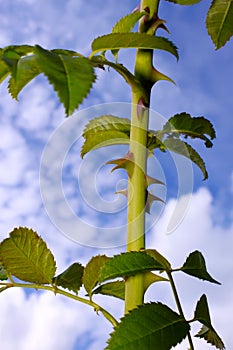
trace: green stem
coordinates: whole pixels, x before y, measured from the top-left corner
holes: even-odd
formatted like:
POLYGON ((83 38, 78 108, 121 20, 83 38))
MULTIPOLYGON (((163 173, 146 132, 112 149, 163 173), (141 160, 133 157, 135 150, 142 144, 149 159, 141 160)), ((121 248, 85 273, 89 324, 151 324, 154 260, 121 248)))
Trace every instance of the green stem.
POLYGON ((0 286, 3 285, 8 288, 13 287, 27 288, 39 290, 40 289, 54 292, 56 294, 60 294, 75 300, 86 304, 94 308, 94 309, 97 313, 100 312, 104 315, 107 320, 115 327, 119 324, 118 323, 116 319, 106 310, 99 305, 88 299, 83 298, 77 295, 72 294, 61 289, 53 286, 43 285, 34 284, 20 283, 12 282, 14 283, 0 283, 0 286))
MULTIPOLYGON (((181 304, 178 294, 173 277, 172 278, 172 273, 167 271, 167 275, 169 279, 173 293, 178 310, 180 315, 185 319, 183 310, 181 304)), ((194 347, 192 339, 190 332, 188 332, 188 339, 190 347, 190 350, 194 350, 194 347)))
MULTIPOLYGON (((132 86, 132 103, 131 120, 130 143, 130 151, 133 155, 134 167, 133 173, 129 175, 128 190, 128 215, 127 238, 127 251, 138 251, 145 248, 145 215, 146 193, 147 154, 147 137, 149 118, 149 110, 151 89, 152 87, 151 78, 153 70, 152 60, 153 56, 153 50, 148 50, 138 49, 136 54, 135 63, 135 76, 138 82, 137 85, 132 86)), ((126 280, 125 295, 125 313, 143 303, 144 295, 144 277, 142 273, 135 276, 130 277, 126 280)), ((141 10, 150 7, 156 1, 148 0, 141 0, 141 10)), ((139 32, 144 32, 144 19, 142 18, 139 25, 139 32)), ((157 11, 157 7, 152 9, 157 11)))

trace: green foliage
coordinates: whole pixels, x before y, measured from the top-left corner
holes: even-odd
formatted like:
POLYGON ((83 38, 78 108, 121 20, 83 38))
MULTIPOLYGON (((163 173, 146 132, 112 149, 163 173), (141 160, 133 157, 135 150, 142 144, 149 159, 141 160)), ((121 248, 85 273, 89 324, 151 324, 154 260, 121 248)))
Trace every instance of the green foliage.
POLYGON ((8 275, 6 271, 0 263, 0 281, 3 280, 7 280, 8 279, 8 275))
POLYGON ((83 136, 85 140, 82 147, 81 152, 82 157, 87 153, 92 150, 101 147, 112 145, 125 143, 129 144, 130 126, 130 120, 126 118, 120 118, 115 116, 109 115, 105 115, 94 119, 89 122, 86 126, 83 132, 83 136))
POLYGON ((212 326, 210 316, 208 304, 206 295, 204 293, 200 299, 197 304, 195 312, 195 320, 196 320, 203 324, 202 328, 201 329, 196 336, 197 337, 205 339, 208 343, 210 343, 216 347, 217 349, 224 350, 225 348, 223 341, 221 339, 217 333, 212 326))
MULTIPOLYGON (((144 11, 141 12, 137 11, 127 15, 122 18, 116 23, 112 29, 112 33, 126 33, 131 32, 133 28, 142 16, 143 16, 149 13, 146 12, 144 11)), ((117 50, 111 50, 116 59, 117 59, 117 55, 119 51, 119 49, 115 49, 117 50)))
POLYGON ((92 293, 92 291, 99 281, 100 279, 99 277, 102 269, 105 264, 110 258, 104 255, 99 255, 91 258, 91 259, 86 266, 84 270, 83 277, 83 283, 85 288, 87 292, 91 299, 92 293))
MULTIPOLYGON (((53 255, 36 232, 26 228, 16 228, 0 244, 0 293, 11 287, 19 287, 43 289, 58 293, 92 306, 96 311, 100 311, 115 326, 108 343, 107 350, 156 349, 167 350, 181 342, 187 336, 192 350, 193 348, 189 323, 197 320, 203 326, 196 336, 205 340, 221 350, 225 349, 222 341, 212 326, 206 295, 203 295, 197 303, 193 320, 186 321, 172 275, 176 270, 212 283, 221 284, 208 273, 203 255, 197 250, 190 254, 181 268, 173 270, 169 261, 155 249, 145 249, 145 227, 144 223, 145 212, 149 212, 153 201, 161 200, 147 189, 152 184, 164 184, 160 181, 146 174, 146 163, 148 154, 157 149, 163 152, 172 151, 188 158, 198 166, 203 174, 205 180, 208 176, 205 163, 196 150, 187 142, 187 138, 202 140, 207 148, 211 148, 216 135, 212 123, 203 117, 193 117, 185 112, 174 115, 165 124, 161 130, 148 130, 150 99, 151 87, 160 80, 173 81, 153 67, 153 50, 164 50, 179 59, 178 50, 174 44, 166 38, 155 36, 157 27, 168 31, 158 14, 160 0, 144 0, 141 4, 142 12, 138 10, 121 18, 114 26, 111 33, 94 39, 91 45, 92 51, 88 58, 74 51, 62 49, 47 50, 38 45, 13 45, 0 49, 0 83, 9 76, 8 88, 12 97, 17 99, 19 94, 28 83, 42 73, 46 76, 64 106, 66 115, 71 115, 89 93, 96 78, 95 69, 112 68, 123 77, 132 90, 132 102, 137 108, 132 107, 131 120, 111 115, 103 115, 90 121, 83 132, 84 143, 81 152, 82 157, 90 151, 101 147, 122 144, 129 144, 129 151, 124 157, 106 162, 115 165, 114 169, 123 168, 128 172, 129 190, 134 189, 128 207, 128 233, 127 252, 110 257, 102 255, 92 257, 85 268, 77 261, 55 277, 56 265, 53 255), (143 304, 143 296, 151 284, 159 281, 165 281, 170 284, 179 313, 160 303, 143 304), (95 294, 107 295, 124 300, 126 314, 119 324, 110 313, 91 300, 95 294), (116 58, 119 50, 131 48, 136 49, 135 69, 133 74, 124 65, 107 60, 104 53, 109 49, 116 58), (83 284, 87 293, 86 298, 79 297, 78 292, 83 284), (154 273, 152 271, 166 272, 168 279, 154 273), (139 21, 139 33, 131 32, 139 21), (14 280, 13 276, 27 283, 19 283, 14 280), (148 153, 142 154, 141 149, 147 149, 148 153), (139 144, 140 148, 133 147, 139 144)), ((217 49, 223 46, 232 36, 233 1, 221 0, 213 0, 207 15, 207 29, 217 49)), ((166 0, 179 5, 196 5, 201 0, 166 0)), ((127 189, 120 192, 127 196, 127 189)))
POLYGON ((177 114, 170 118, 160 131, 149 131, 148 138, 148 148, 151 150, 158 148, 163 152, 167 150, 177 153, 188 158, 199 167, 203 174, 205 180, 208 178, 208 175, 205 164, 203 160, 196 150, 193 149, 191 145, 181 139, 182 135, 186 139, 189 137, 193 139, 196 138, 203 140, 205 142, 205 146, 209 148, 212 147, 212 140, 216 137, 214 128, 210 121, 202 117, 193 117, 189 114, 184 112, 183 113, 177 114))
MULTIPOLYGON (((167 123, 163 126, 162 130, 156 131, 148 130, 147 145, 148 149, 152 151, 158 147, 163 152, 167 150, 171 151, 186 157, 198 166, 203 173, 204 179, 208 179, 208 175, 205 164, 198 152, 193 149, 192 146, 180 139, 183 135, 185 138, 189 137, 193 139, 198 138, 204 141, 207 148, 212 147, 212 140, 216 137, 214 127, 208 120, 203 117, 191 117, 191 115, 187 113, 181 113, 175 115, 169 119, 167 123)), ((109 115, 105 116, 101 116, 90 121, 87 125, 83 133, 83 136, 85 140, 81 152, 82 157, 91 150, 111 145, 122 144, 128 144, 130 139, 130 121, 126 118, 121 118, 114 116, 109 115)))
POLYGON ((191 117, 191 115, 187 113, 183 112, 184 113, 177 114, 170 118, 169 118, 168 122, 164 125, 162 132, 171 136, 175 137, 179 137, 179 135, 183 135, 186 137, 197 138, 205 141, 205 146, 209 148, 213 146, 212 141, 216 136, 215 131, 211 122, 203 117, 191 117), (205 136, 208 135, 209 137, 205 136))
POLYGON ((10 237, 3 240, 0 245, 0 261, 7 273, 15 276, 24 281, 41 284, 48 284, 52 283, 52 279, 54 276, 56 270, 56 266, 54 258, 51 252, 47 247, 45 242, 39 237, 37 233, 29 229, 20 227, 15 229, 10 233, 10 237))
POLYGON ((214 44, 216 49, 218 49, 225 45, 228 40, 230 39, 233 34, 233 2, 230 0, 213 0, 210 8, 207 15, 206 24, 208 32, 214 44))
POLYGON ((210 329, 204 325, 203 325, 201 329, 196 336, 197 337, 205 339, 207 342, 215 346, 217 349, 224 350, 225 348, 224 344, 221 339, 216 332, 212 329, 210 329))
POLYGON ((73 263, 73 264, 60 274, 58 276, 54 277, 52 281, 55 286, 60 286, 66 289, 68 289, 76 293, 78 293, 79 290, 82 285, 83 270, 84 270, 83 266, 79 263, 73 263))
POLYGON ((201 157, 188 143, 176 138, 169 137, 163 142, 163 147, 164 145, 165 149, 173 152, 183 156, 189 159, 198 166, 201 171, 202 171, 204 178, 203 177, 204 180, 208 178, 208 175, 205 164, 202 158, 201 157))
POLYGON ((162 265, 164 270, 169 271, 171 269, 171 265, 169 261, 160 253, 155 249, 146 249, 145 252, 156 260, 162 265))
POLYGON ((122 279, 122 281, 115 281, 103 284, 93 290, 92 294, 99 294, 111 296, 124 300, 125 300, 125 283, 122 279))
POLYGON ((33 79, 39 74, 41 73, 40 69, 39 69, 37 61, 34 55, 30 55, 22 58, 18 60, 17 65, 15 69, 15 74, 11 76, 10 80, 8 85, 9 91, 12 97, 17 99, 19 92, 33 79))
POLYGON ((99 278, 99 282, 102 282, 106 280, 113 279, 117 277, 123 277, 125 278, 136 274, 142 272, 149 270, 158 270, 163 271, 163 266, 156 259, 143 252, 138 252, 129 252, 118 255, 113 256, 112 258, 108 260, 101 270, 99 278))
POLYGON ((63 54, 58 54, 54 52, 46 50, 37 45, 34 50, 39 67, 47 77, 57 92, 60 100, 65 105, 66 114, 69 115, 73 113, 89 92, 95 79, 95 76, 93 68, 89 60, 81 57, 73 57, 63 54))
POLYGON ((148 14, 147 12, 143 11, 141 12, 137 11, 123 17, 116 23, 112 29, 112 33, 126 33, 131 32, 133 28, 141 17, 148 14))
POLYGON ((92 51, 91 57, 99 52, 118 49, 127 48, 153 49, 164 50, 174 55, 177 59, 179 58, 177 48, 172 42, 167 39, 163 37, 156 37, 143 33, 113 33, 109 34, 96 38, 92 43, 92 51))
POLYGON ((207 272, 205 260, 202 254, 198 251, 195 251, 191 253, 190 254, 181 268, 180 270, 190 275, 209 282, 217 284, 221 284, 219 282, 212 278, 208 272, 207 272))
POLYGON ((146 350, 152 350, 156 349, 163 350, 168 350, 182 341, 187 336, 189 329, 189 325, 182 317, 165 305, 161 303, 151 303, 149 304, 145 304, 133 310, 122 319, 120 324, 111 335, 111 337, 108 342, 107 350, 133 350, 137 349, 146 350))
POLYGON ((201 0, 165 0, 176 4, 183 5, 191 5, 199 3, 201 0))

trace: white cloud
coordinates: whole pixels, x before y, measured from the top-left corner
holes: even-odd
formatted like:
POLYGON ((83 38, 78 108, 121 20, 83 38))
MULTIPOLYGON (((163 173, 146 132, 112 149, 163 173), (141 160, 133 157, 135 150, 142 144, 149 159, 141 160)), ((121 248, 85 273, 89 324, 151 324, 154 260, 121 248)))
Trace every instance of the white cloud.
MULTIPOLYGON (((99 254, 97 250, 79 246, 59 233, 50 221, 42 207, 39 191, 38 174, 41 151, 51 133, 61 121, 64 115, 63 107, 59 106, 49 85, 39 85, 42 79, 29 85, 19 97, 20 103, 13 101, 6 92, 7 88, 6 83, 0 86, 1 149, 0 176, 0 217, 1 239, 15 226, 26 225, 38 231, 48 243, 56 258, 60 272, 69 262, 78 260, 84 263, 94 254, 99 254)), ((176 277, 187 314, 192 315, 193 306, 202 293, 206 292, 209 298, 214 324, 225 342, 228 349, 233 347, 231 331, 233 301, 230 271, 232 271, 232 223, 227 228, 216 225, 219 206, 217 197, 211 195, 209 191, 202 189, 195 194, 189 211, 181 225, 174 233, 166 236, 166 229, 175 200, 168 201, 160 220, 148 240, 151 246, 155 247, 168 256, 175 266, 180 266, 191 250, 200 249, 206 258, 208 268, 215 278, 222 282, 222 286, 216 286, 187 277, 176 277)), ((23 350, 50 350, 54 348, 61 350, 90 350, 103 349, 110 327, 86 307, 46 293, 37 293, 27 296, 20 290, 10 290, 0 294, 0 347, 6 350, 18 349, 23 350), (77 336, 81 339, 86 338, 90 340, 90 345, 74 340, 77 336)), ((131 7, 128 3, 116 8, 114 0, 108 2, 108 6, 103 6, 99 0, 88 6, 86 1, 57 1, 55 6, 53 0, 43 1, 25 0, 9 1, 1 5, 0 24, 1 22, 0 47, 14 43, 38 43, 47 48, 62 47, 79 50, 83 53, 89 53, 91 40, 96 36, 109 32, 116 18, 125 13, 124 7, 131 7)), ((190 33, 189 42, 185 51, 184 33, 190 28, 190 17, 186 17, 184 26, 172 28, 175 11, 172 4, 167 4, 171 10, 165 14, 171 17, 169 27, 175 36, 184 43, 181 53, 181 63, 177 65, 173 58, 168 58, 167 64, 156 55, 156 61, 163 72, 178 81, 178 88, 162 83, 155 88, 151 104, 168 116, 186 108, 198 114, 204 112, 215 116, 216 112, 227 118, 230 114, 229 94, 230 84, 230 56, 227 47, 218 55, 217 70, 211 58, 206 36, 201 36, 201 50, 196 28, 190 33), (187 63, 182 62, 184 57, 187 63)), ((84 106, 105 101, 129 100, 129 90, 121 78, 115 78, 115 74, 100 71, 100 77, 97 82, 98 92, 92 93, 90 102, 85 101, 84 106)), ((148 296, 159 298, 173 304, 170 300, 170 293, 163 284, 151 288, 148 292, 148 296)), ((215 152, 217 165, 213 178, 220 173, 224 176, 227 172, 220 161, 228 164, 227 157, 219 157, 215 152)), ((221 123, 221 136, 219 144, 224 145, 224 135, 228 134, 230 129, 227 120, 221 123)), ((119 315, 122 308, 107 298, 103 303, 119 315)), ((97 225, 100 220, 96 214, 91 217, 93 225, 97 225)), ((201 342, 198 348, 209 350, 210 346, 201 342)), ((222 192, 225 197, 229 196, 228 188, 223 188, 222 192)), ((83 218, 90 221, 90 214, 84 211, 83 218)), ((179 11, 178 23, 182 22, 184 18, 179 11)), ((115 251, 108 249, 99 251, 109 254, 115 251)), ((222 182, 216 181, 216 187, 224 187, 222 182)), ((102 177, 99 185, 104 185, 106 178, 102 177)), ((86 168, 85 177, 91 170, 91 166, 86 168)), ((231 152, 228 142, 225 149, 231 152)), ((95 228, 90 233, 96 235, 95 228)))
MULTIPOLYGON (((159 222, 150 235, 149 242, 149 246, 155 248, 168 258, 174 268, 181 267, 189 254, 193 251, 197 250, 201 251, 205 258, 208 271, 214 278, 223 284, 220 286, 201 281, 180 273, 174 275, 178 285, 183 303, 187 314, 192 318, 194 308, 197 301, 203 293, 207 293, 213 324, 225 342, 227 350, 233 346, 231 334, 232 315, 230 311, 233 307, 232 290, 233 286, 230 276, 230 272, 233 268, 233 262, 231 258, 233 251, 233 222, 226 229, 215 224, 215 206, 214 199, 207 189, 202 188, 192 195, 192 201, 188 211, 183 221, 177 229, 171 234, 166 234, 171 214, 176 204, 174 200, 170 200, 159 222)), ((166 286, 164 285, 159 287, 159 295, 155 285, 148 293, 150 297, 155 295, 159 298, 162 297, 165 302, 170 302, 174 308, 174 303, 171 303, 171 294, 166 286)), ((206 349, 211 348, 196 339, 197 348, 206 349)), ((179 349, 186 349, 188 345, 181 345, 179 349)))
MULTIPOLYGON (((193 194, 191 205, 182 223, 175 232, 166 236, 166 230, 170 216, 175 204, 174 199, 168 202, 165 210, 148 241, 149 246, 157 249, 169 259, 174 267, 181 266, 189 253, 197 249, 202 252, 206 260, 208 272, 223 284, 219 286, 198 280, 186 275, 182 276, 178 272, 175 277, 187 318, 192 318, 194 308, 197 301, 203 293, 207 294, 214 327, 223 339, 228 350, 233 346, 231 332, 233 300, 231 291, 233 287, 230 274, 233 268, 232 256, 233 238, 233 225, 226 228, 215 225, 213 220, 214 206, 213 198, 209 191, 203 188, 193 194)), ((65 298, 46 293, 34 293, 27 296, 20 290, 2 292, 0 300, 1 320, 0 328, 2 333, 0 343, 5 350, 10 350, 15 347, 15 341, 18 345, 17 349, 21 350, 29 349, 36 350, 41 348, 41 339, 43 339, 45 350, 55 348, 61 350, 65 349, 88 350, 103 349, 111 328, 103 318, 95 315, 89 307, 72 301, 66 301, 65 298), (83 347, 73 344, 85 344, 77 339, 85 339, 91 343, 83 347)), ((161 283, 151 287, 147 293, 147 299, 158 301, 167 302, 172 308, 176 308, 172 299, 170 290, 166 283, 161 283)), ((53 251, 53 244, 59 259, 63 264, 69 250, 70 258, 77 259, 79 248, 72 247, 73 243, 68 242, 68 246, 56 247, 56 242, 51 240, 50 245, 53 251)), ((100 297, 96 299, 105 307, 109 308, 118 318, 123 310, 123 302, 114 302, 110 297, 100 297)), ((82 248, 82 260, 86 261, 91 257, 87 254, 97 255, 99 251, 82 248)), ((204 342, 195 339, 196 347, 205 350, 212 348, 204 342)), ((176 350, 187 350, 187 343, 178 346, 176 350)), ((113 251, 100 250, 101 253, 113 254, 113 251)), ((197 326, 194 331, 198 331, 197 326)))

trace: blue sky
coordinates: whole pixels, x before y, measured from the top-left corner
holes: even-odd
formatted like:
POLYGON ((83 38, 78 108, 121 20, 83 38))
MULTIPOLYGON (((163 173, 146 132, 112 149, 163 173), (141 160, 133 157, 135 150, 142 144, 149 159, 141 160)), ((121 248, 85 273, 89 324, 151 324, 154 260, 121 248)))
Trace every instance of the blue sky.
MULTIPOLYGON (((214 277, 223 284, 219 287, 187 277, 176 276, 188 318, 192 313, 195 303, 204 292, 208 295, 214 325, 224 341, 227 349, 233 348, 232 334, 233 284, 232 277, 233 225, 232 197, 233 193, 232 136, 232 112, 233 108, 232 89, 232 41, 219 51, 215 51, 205 28, 204 19, 211 1, 204 1, 192 7, 177 6, 162 0, 160 17, 166 19, 171 34, 170 39, 179 47, 180 59, 178 63, 168 53, 156 52, 154 61, 158 69, 175 80, 176 86, 163 81, 153 88, 151 108, 165 120, 174 114, 185 111, 197 116, 203 115, 210 119, 216 128, 217 136, 213 149, 208 150, 197 143, 197 148, 205 160, 210 177, 204 183, 199 170, 194 168, 193 188, 184 189, 185 197, 178 194, 176 165, 172 161, 166 166, 168 156, 160 158, 161 176, 165 176, 168 188, 165 207, 156 205, 148 219, 149 231, 147 240, 150 247, 155 247, 167 256, 176 267, 180 266, 191 251, 200 249, 206 258, 208 268, 214 277), (166 234, 172 213, 182 211, 189 201, 189 206, 181 223, 172 234, 166 234)), ((81 129, 76 143, 70 149, 64 162, 63 177, 64 193, 71 207, 82 220, 77 227, 92 239, 88 247, 81 234, 78 244, 59 232, 54 217, 49 217, 41 197, 40 162, 46 144, 51 145, 51 134, 57 130, 64 130, 64 111, 51 87, 42 75, 19 95, 19 102, 13 101, 7 93, 7 81, 0 86, 0 209, 0 238, 4 239, 15 226, 30 226, 45 239, 56 257, 59 272, 72 262, 77 260, 84 264, 94 255, 105 253, 111 255, 120 251, 118 238, 104 249, 99 248, 104 242, 95 240, 99 233, 96 227, 116 227, 125 225, 125 202, 123 197, 114 195, 115 191, 123 186, 125 177, 120 171, 109 175, 110 166, 103 166, 105 160, 124 154, 121 148, 99 151, 81 161, 79 154, 81 139, 81 129)), ((52 350, 90 350, 103 349, 111 328, 104 319, 86 306, 46 293, 26 293, 22 290, 9 290, 0 296, 0 347, 5 350, 17 349, 22 350, 52 350)), ((0 48, 12 44, 38 44, 48 49, 57 48, 73 49, 85 54, 90 53, 90 44, 93 38, 110 32, 112 26, 118 18, 132 11, 137 5, 136 1, 117 2, 110 0, 105 4, 98 0, 87 2, 83 0, 60 1, 44 0, 9 0, 0 4, 0 48)), ((80 108, 84 109, 105 103, 121 102, 120 106, 130 101, 130 92, 124 81, 113 72, 99 72, 95 88, 80 108)), ((167 302, 175 308, 168 289, 162 283, 150 288, 145 298, 167 302)), ((121 316, 123 305, 109 298, 98 297, 97 300, 112 311, 117 317, 121 316)), ((119 58, 133 68, 132 53, 122 52, 119 58)), ((206 343, 196 341, 197 349, 211 349, 206 343)), ((187 343, 182 343, 177 349, 187 349, 187 343)), ((80 127, 85 125, 86 117, 80 120, 80 127)), ((62 204, 56 209, 64 214, 62 204)), ((119 108, 114 104, 103 108, 119 108)), ((124 114, 128 107, 123 108, 119 113, 124 114)), ((81 118, 82 114, 75 114, 74 118, 81 118)), ((157 123, 151 118, 151 127, 157 123)), ((154 194, 163 190, 154 188, 154 194)), ((71 219, 67 212, 66 222, 71 219)), ((189 182, 190 178, 184 177, 184 181, 189 182)), ((152 161, 151 171, 155 168, 152 161)))

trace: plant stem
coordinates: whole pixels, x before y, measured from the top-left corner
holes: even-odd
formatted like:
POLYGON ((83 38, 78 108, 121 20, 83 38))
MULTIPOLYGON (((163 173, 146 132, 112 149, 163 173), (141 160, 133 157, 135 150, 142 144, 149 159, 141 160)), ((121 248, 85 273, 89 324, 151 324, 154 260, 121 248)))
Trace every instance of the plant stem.
MULTIPOLYGON (((180 315, 185 319, 184 314, 178 294, 173 277, 172 278, 172 273, 167 271, 167 273, 171 286, 175 300, 178 310, 180 315)), ((188 332, 188 339, 190 346, 190 350, 194 350, 194 347, 192 339, 190 332, 188 332)))
POLYGON ((116 319, 106 310, 99 305, 88 299, 83 298, 65 291, 59 288, 53 286, 45 285, 32 284, 22 283, 18 283, 14 282, 12 283, 0 283, 0 286, 3 285, 7 288, 14 287, 27 288, 39 290, 39 289, 44 290, 52 291, 56 294, 60 294, 62 295, 81 302, 93 307, 94 309, 98 314, 99 310, 111 324, 115 327, 119 324, 118 323, 116 319))
MULTIPOLYGON (((136 53, 134 73, 139 85, 132 87, 132 103, 131 120, 130 143, 130 151, 133 155, 134 167, 133 173, 129 176, 128 189, 128 215, 127 238, 127 251, 138 251, 145 248, 145 215, 146 193, 147 153, 147 135, 149 119, 149 115, 150 95, 152 86, 151 79, 153 68, 152 62, 153 54, 153 50, 148 50, 138 49, 136 53)), ((143 274, 138 274, 135 276, 130 277, 126 280, 125 295, 125 313, 139 305, 143 304, 144 292, 143 274)), ((151 0, 141 0, 141 10, 147 8, 151 0)), ((145 28, 144 23, 144 17, 139 22, 139 32, 144 32, 145 28)))

